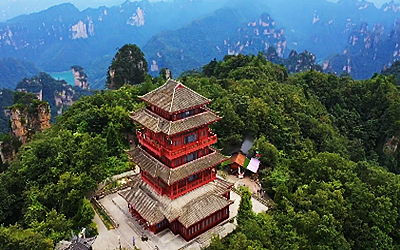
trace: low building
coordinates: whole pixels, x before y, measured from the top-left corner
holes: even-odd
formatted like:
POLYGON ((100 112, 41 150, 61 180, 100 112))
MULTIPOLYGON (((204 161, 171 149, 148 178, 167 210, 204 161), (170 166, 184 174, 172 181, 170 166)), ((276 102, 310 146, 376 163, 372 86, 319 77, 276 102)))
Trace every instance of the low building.
POLYGON ((71 233, 72 238, 71 241, 61 241, 56 245, 55 250, 92 250, 92 246, 94 243, 96 239, 96 237, 86 238, 84 233, 86 229, 83 229, 82 233, 78 236, 71 233))

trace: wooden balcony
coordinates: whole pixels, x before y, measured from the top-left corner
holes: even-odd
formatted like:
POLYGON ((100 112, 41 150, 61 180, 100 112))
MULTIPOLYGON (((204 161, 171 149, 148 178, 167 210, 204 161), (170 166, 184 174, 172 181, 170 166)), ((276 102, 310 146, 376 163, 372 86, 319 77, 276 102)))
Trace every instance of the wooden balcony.
POLYGON ((137 137, 139 141, 139 144, 145 147, 150 150, 156 155, 160 157, 161 157, 162 148, 160 144, 159 145, 157 141, 150 139, 147 135, 147 137, 139 131, 137 133, 137 137))
POLYGON ((139 144, 143 146, 151 151, 159 157, 164 156, 170 160, 178 158, 188 154, 189 152, 193 152, 201 149, 216 143, 217 141, 217 136, 210 131, 208 131, 208 137, 201 138, 195 142, 185 145, 181 145, 177 147, 169 146, 171 147, 164 147, 155 140, 152 139, 148 136, 146 136, 140 131, 137 132, 137 137, 139 141, 139 144))
POLYGON ((173 190, 173 191, 170 197, 173 199, 191 191, 213 180, 217 177, 216 176, 210 175, 206 176, 204 176, 204 177, 186 184, 187 185, 183 187, 178 189, 173 190))
POLYGON ((202 138, 190 144, 177 147, 171 147, 170 149, 166 148, 163 148, 163 152, 162 154, 170 160, 181 157, 189 153, 189 152, 193 152, 201 149, 216 143, 217 141, 217 135, 213 134, 210 130, 208 133, 208 137, 202 138))

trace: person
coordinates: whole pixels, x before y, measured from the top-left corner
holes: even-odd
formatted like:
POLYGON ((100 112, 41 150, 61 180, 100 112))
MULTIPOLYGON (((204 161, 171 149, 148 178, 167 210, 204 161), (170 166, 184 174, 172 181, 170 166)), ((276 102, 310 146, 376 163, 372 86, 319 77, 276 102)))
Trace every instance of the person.
POLYGON ((132 237, 133 246, 135 246, 135 239, 136 238, 132 237))

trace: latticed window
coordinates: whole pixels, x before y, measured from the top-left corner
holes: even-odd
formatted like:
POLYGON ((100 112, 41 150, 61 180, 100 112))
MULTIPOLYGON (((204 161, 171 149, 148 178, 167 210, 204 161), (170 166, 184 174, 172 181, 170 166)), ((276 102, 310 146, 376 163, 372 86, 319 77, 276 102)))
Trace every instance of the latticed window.
POLYGON ((181 158, 178 159, 174 161, 174 165, 177 166, 181 164, 181 158))
POLYGON ((176 140, 174 142, 174 146, 178 146, 181 145, 181 139, 176 140))
POLYGON ((187 144, 197 141, 198 138, 197 133, 193 133, 195 134, 192 134, 188 136, 184 137, 184 144, 187 144))
POLYGON ((190 182, 198 179, 198 174, 196 174, 191 176, 188 178, 189 183, 190 182))
POLYGON ((195 112, 194 108, 193 110, 186 111, 179 114, 178 117, 181 119, 192 116, 192 114, 193 116, 195 112))
POLYGON ((193 153, 185 156, 185 163, 192 161, 198 158, 198 153, 196 152, 193 153))

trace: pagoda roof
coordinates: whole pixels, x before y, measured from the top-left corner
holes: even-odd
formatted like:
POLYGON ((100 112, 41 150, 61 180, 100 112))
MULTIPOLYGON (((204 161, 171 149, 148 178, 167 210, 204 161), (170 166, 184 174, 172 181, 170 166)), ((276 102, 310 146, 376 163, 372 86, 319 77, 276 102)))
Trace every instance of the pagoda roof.
POLYGON ((231 157, 230 164, 236 163, 237 164, 242 167, 245 165, 246 156, 239 152, 239 153, 236 154, 231 157))
POLYGON ((176 121, 169 121, 146 108, 145 108, 132 114, 131 118, 145 127, 156 133, 163 133, 167 135, 172 135, 177 134, 184 131, 189 130, 208 124, 215 122, 221 119, 218 115, 213 112, 209 110, 199 114, 176 121))
POLYGON ((129 153, 132 159, 142 170, 147 172, 155 178, 160 177, 168 186, 182 179, 189 177, 206 169, 216 165, 228 159, 217 151, 205 156, 185 164, 176 168, 170 168, 152 156, 140 147, 138 147, 131 151, 129 153))
POLYGON ((158 223, 166 219, 171 222, 177 219, 187 228, 199 221, 224 208, 232 204, 234 202, 222 196, 233 184, 219 178, 188 193, 173 200, 166 196, 162 196, 155 192, 148 184, 141 180, 138 176, 133 187, 130 189, 119 193, 127 202, 131 204, 138 213, 151 225, 158 223))
POLYGON ((170 113, 173 113, 189 109, 195 107, 208 104, 212 101, 204 97, 180 83, 180 82, 170 79, 168 79, 166 83, 160 87, 156 89, 141 97, 141 99, 170 113))

